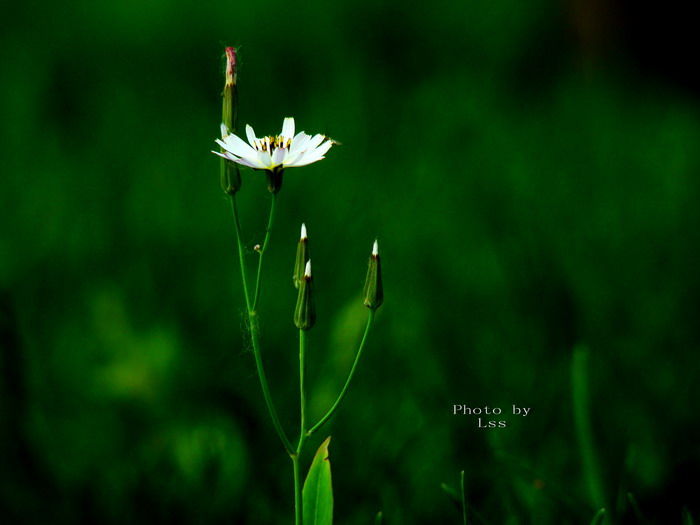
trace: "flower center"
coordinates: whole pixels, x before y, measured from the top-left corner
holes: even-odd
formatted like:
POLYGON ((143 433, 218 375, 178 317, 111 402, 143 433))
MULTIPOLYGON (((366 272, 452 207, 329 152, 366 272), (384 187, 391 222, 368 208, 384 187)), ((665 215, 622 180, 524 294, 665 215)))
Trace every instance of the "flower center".
POLYGON ((288 149, 291 145, 292 139, 281 136, 267 136, 262 138, 255 140, 253 145, 256 151, 272 151, 278 148, 284 148, 288 149))

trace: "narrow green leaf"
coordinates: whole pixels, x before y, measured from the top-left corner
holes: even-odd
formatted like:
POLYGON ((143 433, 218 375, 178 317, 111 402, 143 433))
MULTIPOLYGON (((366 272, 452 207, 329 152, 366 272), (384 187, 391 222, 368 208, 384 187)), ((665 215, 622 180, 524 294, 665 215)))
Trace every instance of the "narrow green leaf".
POLYGON ((444 483, 441 483, 440 485, 442 489, 446 494, 450 500, 455 506, 460 507, 461 505, 461 499, 458 492, 455 489, 444 483))
POLYGON ((595 515, 591 521, 591 525, 602 525, 605 514, 605 508, 601 508, 595 515))
POLYGON ((466 494, 464 488, 464 470, 460 475, 460 483, 461 493, 457 490, 445 483, 440 483, 441 488, 446 494, 454 506, 462 513, 464 522, 468 524, 467 513, 468 513, 472 523, 478 522, 483 525, 489 525, 489 522, 468 503, 466 499, 466 494))
POLYGON ((375 518, 375 525, 382 525, 383 521, 383 512, 381 511, 379 511, 375 518))
POLYGON ((648 522, 641 510, 633 493, 629 492, 627 494, 628 500, 640 525, 646 525, 648 522))
POLYGON ((463 518, 463 525, 468 525, 467 512, 467 508, 464 478, 465 473, 462 469, 460 476, 460 493, 462 506, 463 518))
POLYGON ((318 449, 314 458, 303 487, 303 525, 332 525, 333 501, 331 473, 328 450, 330 435, 318 449))
POLYGON ((574 348, 571 366, 571 381, 574 422, 582 463, 584 479, 588 486, 590 502, 594 508, 603 508, 605 504, 605 490, 603 486, 598 459, 594 445, 592 413, 589 386, 588 364, 589 350, 587 346, 580 344, 574 348))
POLYGON ((683 507, 682 512, 682 525, 694 525, 694 521, 692 516, 687 507, 683 507))

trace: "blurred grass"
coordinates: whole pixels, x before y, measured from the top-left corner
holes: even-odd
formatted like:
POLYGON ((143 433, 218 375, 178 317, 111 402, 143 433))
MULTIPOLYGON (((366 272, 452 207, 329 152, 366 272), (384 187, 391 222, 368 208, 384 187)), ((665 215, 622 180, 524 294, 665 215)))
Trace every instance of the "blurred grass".
MULTIPOLYGON (((284 523, 292 518, 291 470, 266 415, 245 333, 230 212, 218 186, 218 161, 210 152, 219 127, 223 43, 240 46, 240 119, 263 134, 278 132, 283 116, 294 116, 301 130, 326 133, 342 143, 322 163, 286 173, 263 296, 264 353, 273 392, 287 429, 297 424, 292 268, 299 223, 307 222, 313 251, 319 321, 309 338, 311 418, 320 416, 343 383, 365 315, 360 296, 367 256, 376 235, 382 248, 386 297, 357 379, 332 425, 337 522, 366 524, 382 509, 385 523, 460 522, 438 485, 463 469, 469 504, 491 523, 587 523, 598 510, 588 504, 582 461, 576 449, 569 379, 571 351, 579 342, 587 345, 592 438, 619 522, 633 515, 624 495, 631 491, 650 520, 676 520, 684 504, 697 517, 691 483, 698 475, 697 418, 698 329, 699 135, 697 98, 631 68, 623 55, 612 55, 591 66, 582 65, 565 3, 436 3, 408 10, 387 3, 223 4, 207 3, 11 4, 2 8, 6 23, 1 34, 0 137, 4 189, 0 194, 0 313, 1 515, 7 522, 100 523, 284 523), (509 417, 506 430, 481 430, 470 417, 452 416, 452 404, 532 407, 528 418, 509 417)), ((246 172, 240 203, 249 247, 260 242, 268 203, 261 175, 246 172)))

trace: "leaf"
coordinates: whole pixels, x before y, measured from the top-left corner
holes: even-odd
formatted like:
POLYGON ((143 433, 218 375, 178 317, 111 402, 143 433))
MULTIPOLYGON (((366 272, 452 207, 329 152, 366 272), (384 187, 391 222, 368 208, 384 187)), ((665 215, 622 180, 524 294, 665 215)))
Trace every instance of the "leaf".
POLYGON ((641 510, 633 493, 629 492, 627 494, 628 500, 634 512, 636 518, 641 525, 646 525, 648 522, 641 510))
POLYGON ((452 503, 456 506, 461 509, 462 500, 460 497, 458 492, 453 488, 445 483, 441 483, 440 485, 442 489, 446 494, 452 503))
POLYGON ((332 525, 333 501, 331 473, 328 450, 330 435, 318 449, 313 460, 303 487, 303 525, 332 525))
POLYGON ((468 525, 467 514, 467 506, 465 488, 464 481, 465 473, 463 469, 460 474, 460 493, 462 506, 463 520, 463 525, 468 525))
POLYGON ((694 521, 687 507, 683 507, 682 512, 682 524, 685 525, 694 525, 694 521))
POLYGON ((475 520, 484 525, 489 525, 489 522, 468 503, 466 499, 466 494, 464 488, 464 470, 460 474, 460 484, 461 494, 455 489, 444 483, 439 484, 455 507, 462 512, 464 523, 468 523, 467 516, 468 512, 473 523, 475 520))
POLYGON ((464 485, 464 471, 461 471, 460 476, 460 492, 459 492, 445 483, 441 483, 441 487, 455 506, 462 512, 463 518, 463 523, 466 525, 467 521, 467 510, 468 508, 465 496, 464 485))
POLYGON ((383 521, 383 512, 381 511, 379 511, 375 518, 375 525, 382 525, 383 521))
POLYGON ((605 508, 601 508, 595 515, 591 521, 591 525, 602 525, 605 514, 605 508))

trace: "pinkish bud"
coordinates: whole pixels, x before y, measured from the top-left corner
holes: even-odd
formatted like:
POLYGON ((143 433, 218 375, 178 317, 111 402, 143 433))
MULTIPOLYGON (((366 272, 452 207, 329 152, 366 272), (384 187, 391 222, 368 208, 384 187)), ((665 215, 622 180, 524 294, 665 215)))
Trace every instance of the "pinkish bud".
MULTIPOLYGON (((237 118, 237 92, 236 79, 237 75, 236 56, 236 50, 232 47, 225 47, 226 62, 225 83, 222 95, 223 99, 222 110, 222 139, 225 139, 227 134, 232 134, 236 132, 237 118)), ((225 193, 232 195, 236 193, 241 187, 242 183, 239 170, 238 165, 222 158, 220 170, 221 174, 221 185, 225 193)))
POLYGON ((226 61, 226 86, 235 85, 237 81, 237 73, 236 52, 233 47, 225 47, 226 61))

